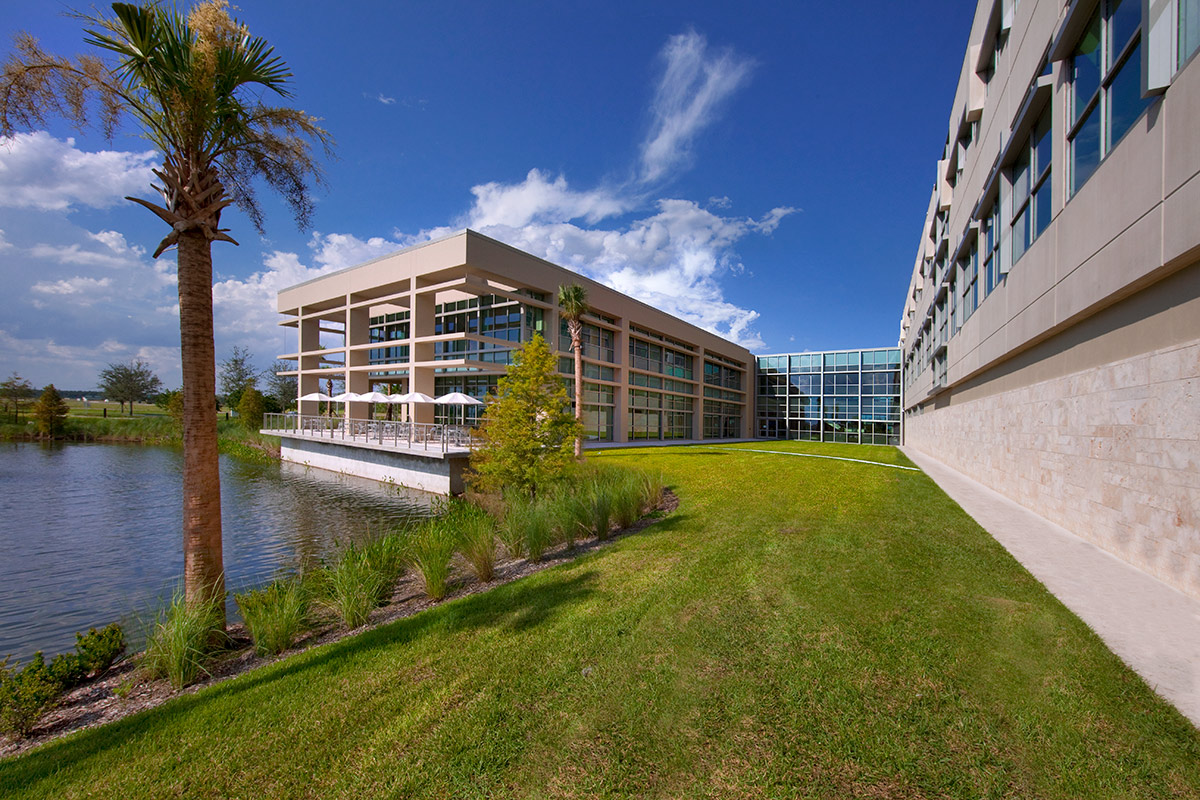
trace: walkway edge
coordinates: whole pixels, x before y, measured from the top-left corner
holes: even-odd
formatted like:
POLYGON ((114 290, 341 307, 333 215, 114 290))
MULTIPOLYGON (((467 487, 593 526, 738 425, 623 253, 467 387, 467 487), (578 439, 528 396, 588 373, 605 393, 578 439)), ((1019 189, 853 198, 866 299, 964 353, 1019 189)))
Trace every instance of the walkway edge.
POLYGON ((1200 601, 1186 595, 928 455, 906 446, 898 449, 936 482, 939 486, 1108 645, 1110 649, 1196 726, 1200 728, 1200 601))

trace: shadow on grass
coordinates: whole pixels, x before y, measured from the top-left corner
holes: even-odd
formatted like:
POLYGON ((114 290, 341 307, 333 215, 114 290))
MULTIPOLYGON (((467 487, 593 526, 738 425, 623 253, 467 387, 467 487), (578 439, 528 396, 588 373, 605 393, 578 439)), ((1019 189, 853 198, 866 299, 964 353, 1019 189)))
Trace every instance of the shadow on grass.
MULTIPOLYGON (((593 595, 597 572, 576 561, 482 593, 466 596, 408 617, 292 657, 134 715, 91 730, 85 730, 13 758, 0 761, 0 796, 43 780, 83 760, 170 727, 196 707, 216 703, 237 705, 239 695, 305 673, 330 671, 380 648, 402 645, 438 631, 455 632, 503 626, 515 632, 525 632, 550 620, 566 608, 582 603, 593 595)), ((294 686, 280 689, 291 694, 297 691, 294 686)))

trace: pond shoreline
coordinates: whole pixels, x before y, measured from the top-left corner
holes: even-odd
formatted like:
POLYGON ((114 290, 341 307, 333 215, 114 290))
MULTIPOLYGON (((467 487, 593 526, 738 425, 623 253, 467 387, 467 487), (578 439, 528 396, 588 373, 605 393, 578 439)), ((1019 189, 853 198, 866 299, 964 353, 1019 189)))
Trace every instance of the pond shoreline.
POLYGON ((116 721, 167 702, 175 698, 194 693, 281 660, 295 657, 316 647, 351 638, 456 599, 483 592, 589 554, 646 529, 679 508, 679 499, 670 489, 665 489, 659 506, 627 528, 614 532, 604 540, 593 537, 571 546, 563 543, 549 550, 540 562, 510 557, 497 561, 495 578, 483 584, 464 568, 446 597, 435 602, 425 595, 420 574, 409 571, 399 580, 388 603, 372 611, 367 624, 349 631, 332 620, 303 636, 294 647, 277 656, 258 656, 242 624, 230 626, 231 647, 219 656, 208 675, 191 686, 176 691, 166 679, 150 680, 139 678, 138 653, 111 667, 107 672, 70 691, 59 700, 57 707, 42 718, 29 737, 0 741, 0 759, 12 757, 75 732, 116 721))

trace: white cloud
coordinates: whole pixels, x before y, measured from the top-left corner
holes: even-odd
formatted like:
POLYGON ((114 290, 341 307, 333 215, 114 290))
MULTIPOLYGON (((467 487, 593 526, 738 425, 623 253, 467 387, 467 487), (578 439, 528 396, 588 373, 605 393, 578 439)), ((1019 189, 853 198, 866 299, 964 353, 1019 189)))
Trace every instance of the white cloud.
POLYGON ((648 135, 642 146, 640 179, 647 183, 660 179, 672 169, 686 162, 690 156, 690 149, 697 135, 715 119, 725 101, 749 79, 754 63, 727 50, 711 54, 705 37, 693 30, 670 38, 659 53, 663 68, 651 106, 653 121, 648 135))
POLYGON ((150 169, 159 158, 154 150, 139 153, 112 151, 85 152, 75 148, 75 139, 58 140, 44 131, 30 134, 20 134, 0 140, 0 206, 64 211, 80 206, 104 208, 122 201, 123 196, 146 192, 153 178, 150 169))
POLYGON ((624 213, 633 206, 633 199, 619 195, 616 191, 600 188, 581 192, 570 189, 564 176, 560 175, 551 182, 547 173, 532 168, 521 183, 507 184, 492 182, 472 187, 475 203, 466 219, 466 226, 478 229, 495 226, 518 227, 535 223, 580 219, 591 225, 606 218, 624 213))
MULTIPOLYGON (((762 340, 752 327, 759 313, 725 301, 720 281, 744 269, 734 250, 735 243, 751 233, 769 233, 793 208, 775 208, 761 219, 720 216, 688 200, 666 199, 658 201, 657 212, 622 227, 585 229, 565 220, 512 227, 496 225, 478 228, 480 232, 567 267, 664 311, 753 349, 763 347, 762 340)), ((429 238, 445 233, 440 230, 426 232, 429 238)))
POLYGON ((106 277, 99 279, 82 276, 77 276, 72 278, 54 281, 44 281, 35 284, 31 287, 32 291, 50 295, 81 295, 90 302, 98 298, 97 293, 102 289, 107 289, 111 284, 111 278, 106 277))
POLYGON ((396 103, 396 98, 387 96, 380 92, 377 97, 378 102, 385 105, 391 105, 396 103))
POLYGON ((4 231, 0 229, 0 251, 13 246, 5 238, 4 231))

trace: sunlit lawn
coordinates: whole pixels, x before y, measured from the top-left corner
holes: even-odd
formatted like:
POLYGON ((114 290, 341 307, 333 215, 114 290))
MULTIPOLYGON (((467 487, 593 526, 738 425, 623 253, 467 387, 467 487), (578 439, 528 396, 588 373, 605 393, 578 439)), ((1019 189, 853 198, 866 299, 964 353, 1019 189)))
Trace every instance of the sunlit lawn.
MULTIPOLYGON (((0 795, 40 796, 373 797, 1200 797, 1200 733, 1155 694, 921 473, 855 463, 693 447, 609 451, 593 459, 662 471, 683 502, 677 513, 597 554, 334 645, 326 646, 114 725, 90 731, 0 764, 0 795)), ((906 463, 892 448, 771 443, 767 447, 906 463)))

